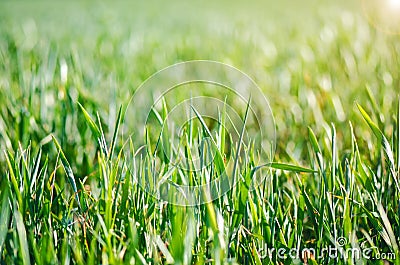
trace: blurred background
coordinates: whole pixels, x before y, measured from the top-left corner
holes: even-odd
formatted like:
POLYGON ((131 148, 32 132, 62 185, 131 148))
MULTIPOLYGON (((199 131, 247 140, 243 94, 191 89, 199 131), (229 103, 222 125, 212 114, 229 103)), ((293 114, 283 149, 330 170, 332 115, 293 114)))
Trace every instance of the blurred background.
MULTIPOLYGON (((92 114, 99 112, 106 133, 113 128, 120 104, 125 104, 137 87, 153 73, 174 63, 188 60, 205 59, 223 62, 234 66, 246 73, 260 86, 270 102, 276 121, 279 159, 302 161, 306 150, 304 141, 307 137, 307 126, 312 126, 316 132, 328 132, 330 123, 335 123, 338 129, 339 147, 350 147, 348 123, 360 117, 354 106, 355 101, 375 108, 375 115, 381 124, 389 124, 385 128, 391 129, 390 121, 384 119, 391 116, 399 85, 398 54, 400 47, 395 24, 384 24, 380 20, 385 13, 375 16, 376 1, 255 1, 235 3, 231 1, 172 1, 164 2, 151 0, 146 2, 120 1, 74 1, 66 3, 45 1, 1 1, 0 7, 0 140, 2 149, 16 149, 19 141, 24 147, 31 141, 34 146, 48 142, 50 132, 60 138, 66 154, 78 158, 74 165, 83 170, 85 152, 94 156, 95 144, 87 141, 89 132, 78 114, 77 100, 92 114)), ((363 124, 355 129, 358 136, 368 138, 363 124)), ((396 0, 391 0, 389 9, 395 10, 396 0)))

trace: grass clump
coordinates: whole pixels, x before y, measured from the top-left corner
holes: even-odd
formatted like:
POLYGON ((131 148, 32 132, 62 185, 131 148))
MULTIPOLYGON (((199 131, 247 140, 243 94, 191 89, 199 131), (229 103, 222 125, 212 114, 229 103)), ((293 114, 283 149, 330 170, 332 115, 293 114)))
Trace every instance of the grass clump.
MULTIPOLYGON (((290 19, 271 19, 266 23, 254 7, 254 19, 243 16, 232 21, 200 8, 196 11, 207 16, 209 23, 188 18, 191 14, 173 18, 162 30, 152 25, 143 26, 140 21, 149 21, 160 26, 158 16, 136 11, 134 16, 121 5, 120 12, 108 11, 106 4, 100 5, 89 14, 82 11, 85 4, 70 6, 69 12, 82 20, 63 20, 63 32, 57 32, 40 17, 44 8, 37 7, 37 15, 25 20, 11 16, 28 7, 2 2, 0 34, 0 145, 3 152, 0 157, 0 263, 47 264, 68 263, 81 264, 310 264, 400 263, 399 242, 399 187, 400 157, 399 45, 396 38, 378 31, 348 7, 345 11, 329 6, 312 11, 313 19, 293 24, 290 19), (224 109, 219 109, 219 122, 211 123, 193 107, 194 118, 188 123, 177 141, 171 141, 173 134, 168 126, 159 134, 150 130, 143 136, 149 148, 135 146, 125 114, 127 99, 144 80, 157 70, 174 63, 194 59, 210 59, 229 63, 250 74, 258 83, 269 100, 276 119, 277 147, 273 162, 262 166, 250 135, 242 146, 240 139, 248 136, 238 130, 238 139, 224 129, 229 120, 224 109), (157 198, 162 197, 171 201, 183 199, 167 188, 176 183, 195 186, 220 176, 226 170, 233 170, 236 185, 214 200, 195 206, 179 206, 157 198), (180 149, 189 163, 185 165, 189 169, 199 166, 190 162, 194 156, 199 156, 200 171, 173 168, 171 157, 178 155, 180 149), (259 186, 251 184, 261 176, 267 176, 259 186), (218 29, 212 26, 222 20, 218 29)), ((152 114, 154 124, 163 126, 168 108, 168 102, 152 114)), ((134 4, 137 10, 154 10, 152 4, 145 6, 134 4)), ((172 4, 163 11, 174 13, 179 4, 172 4)), ((242 108, 241 120, 246 121, 247 111, 242 108)), ((198 191, 198 197, 206 196, 210 193, 198 191)), ((55 11, 53 21, 60 20, 55 11)))

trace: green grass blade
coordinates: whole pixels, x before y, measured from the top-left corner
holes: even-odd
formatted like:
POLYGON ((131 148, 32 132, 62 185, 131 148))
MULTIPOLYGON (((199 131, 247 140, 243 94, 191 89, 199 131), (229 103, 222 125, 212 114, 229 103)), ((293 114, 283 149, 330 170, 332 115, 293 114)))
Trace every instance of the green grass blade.
POLYGON ((23 199, 18 183, 15 173, 16 173, 14 166, 13 168, 14 161, 12 164, 11 160, 14 160, 11 155, 10 153, 5 153, 6 160, 9 171, 9 175, 13 189, 14 192, 17 198, 18 206, 19 206, 21 211, 23 211, 24 208, 23 199))
POLYGON ((14 210, 14 218, 18 235, 19 242, 20 246, 19 250, 21 255, 21 257, 23 264, 27 264, 28 265, 30 264, 29 251, 28 244, 28 240, 24 223, 23 218, 20 212, 16 210, 15 212, 14 210))
POLYGON ((299 166, 289 164, 274 162, 272 164, 271 162, 268 166, 275 169, 279 169, 292 172, 301 173, 317 173, 317 171, 307 168, 299 166))
POLYGON ((84 115, 84 117, 86 121, 89 126, 89 127, 93 134, 96 138, 96 139, 100 139, 101 138, 101 134, 99 129, 98 127, 92 119, 89 114, 83 106, 78 102, 77 103, 81 110, 84 115))
POLYGON ((110 159, 114 152, 118 135, 119 128, 121 123, 122 111, 122 105, 119 109, 118 115, 115 126, 113 136, 109 153, 109 155, 108 159, 110 159))
POLYGON ((253 172, 254 172, 263 167, 267 167, 271 168, 278 169, 291 172, 302 173, 317 173, 319 172, 308 168, 307 168, 300 166, 289 164, 277 162, 273 162, 265 164, 253 168, 253 172))
POLYGON ((243 141, 243 138, 247 121, 250 105, 251 98, 249 98, 246 109, 244 118, 243 125, 237 145, 236 153, 235 158, 232 174, 233 179, 235 177, 239 161, 239 158, 243 141))
POLYGON ((158 247, 163 254, 166 260, 166 264, 174 264, 174 260, 171 254, 168 250, 164 243, 161 239, 159 235, 155 237, 155 241, 158 247))
POLYGON ((211 140, 216 147, 217 145, 206 123, 199 112, 193 107, 195 106, 191 106, 191 108, 194 112, 201 124, 203 129, 204 129, 207 135, 211 140))
POLYGON ((397 176, 395 168, 394 155, 389 142, 383 133, 379 128, 372 120, 365 110, 360 106, 362 105, 357 104, 357 106, 364 119, 367 123, 375 135, 381 143, 387 160, 389 162, 390 170, 392 175, 398 191, 400 192, 400 187, 398 181, 398 176, 397 176))
POLYGON ((74 193, 76 201, 77 201, 79 209, 81 209, 80 199, 79 199, 77 187, 72 169, 60 145, 57 140, 54 136, 52 136, 53 140, 60 155, 61 162, 70 184, 74 193))
POLYGON ((0 253, 1 255, 3 249, 3 245, 5 241, 8 230, 8 227, 10 215, 9 198, 8 193, 8 189, 9 188, 5 187, 2 192, 1 195, 1 202, 0 223, 0 253))
POLYGON ((398 98, 397 109, 397 122, 396 131, 397 151, 397 174, 400 175, 400 97, 398 98))

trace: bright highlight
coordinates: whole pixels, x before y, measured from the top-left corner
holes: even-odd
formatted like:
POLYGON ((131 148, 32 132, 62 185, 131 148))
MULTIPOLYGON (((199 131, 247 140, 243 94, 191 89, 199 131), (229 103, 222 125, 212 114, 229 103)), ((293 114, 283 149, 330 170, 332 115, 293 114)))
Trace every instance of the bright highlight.
POLYGON ((389 0, 388 2, 390 7, 392 8, 399 9, 400 11, 400 0, 389 0))

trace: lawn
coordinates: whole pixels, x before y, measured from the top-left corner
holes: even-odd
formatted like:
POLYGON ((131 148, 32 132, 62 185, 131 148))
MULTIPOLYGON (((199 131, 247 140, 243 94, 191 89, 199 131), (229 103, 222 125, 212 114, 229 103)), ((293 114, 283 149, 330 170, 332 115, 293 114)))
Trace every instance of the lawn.
POLYGON ((400 10, 393 0, 380 21, 382 10, 366 1, 255 1, 248 3, 184 1, 113 1, 32 2, 5 0, 0 5, 0 264, 400 264, 400 92, 400 23, 396 24, 400 10))

